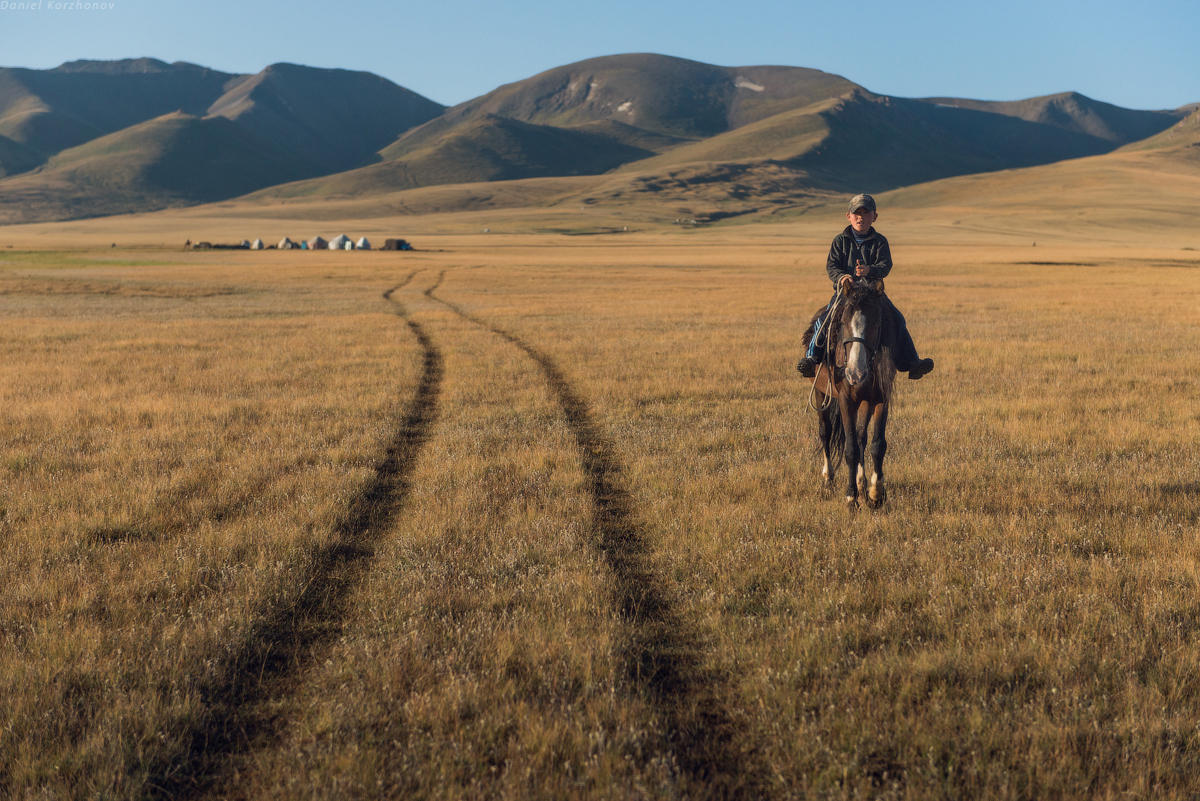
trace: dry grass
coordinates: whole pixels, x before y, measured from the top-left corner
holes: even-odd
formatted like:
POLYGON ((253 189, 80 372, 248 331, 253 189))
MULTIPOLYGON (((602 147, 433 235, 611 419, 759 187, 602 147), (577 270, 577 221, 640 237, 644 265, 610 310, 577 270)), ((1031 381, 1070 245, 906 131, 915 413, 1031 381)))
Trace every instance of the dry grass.
POLYGON ((1190 252, 1073 246, 1028 248, 894 245, 900 263, 888 289, 938 370, 923 382, 903 382, 889 432, 889 505, 853 516, 819 490, 814 428, 794 366, 802 320, 827 296, 824 231, 778 228, 566 240, 556 237, 430 240, 419 254, 151 254, 101 262, 109 253, 4 255, 1 266, 0 565, 1 790, 15 796, 229 795, 450 797, 1192 797, 1200 785, 1200 702, 1195 351, 1200 259, 1190 252))

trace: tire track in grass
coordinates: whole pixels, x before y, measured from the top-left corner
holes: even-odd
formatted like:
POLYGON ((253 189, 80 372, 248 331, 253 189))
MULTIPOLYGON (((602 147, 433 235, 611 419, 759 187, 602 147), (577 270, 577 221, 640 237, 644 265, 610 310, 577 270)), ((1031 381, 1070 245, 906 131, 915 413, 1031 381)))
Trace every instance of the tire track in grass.
POLYGON ((368 570, 376 543, 394 520, 409 494, 411 471, 435 421, 444 369, 442 354, 422 326, 411 319, 392 295, 411 281, 416 273, 383 294, 419 341, 423 356, 422 372, 416 392, 371 480, 352 501, 329 543, 316 550, 300 591, 285 604, 260 609, 246 638, 221 662, 214 679, 200 689, 203 712, 180 738, 182 746, 174 755, 151 768, 146 791, 151 797, 192 798, 219 792, 221 783, 229 780, 229 761, 273 743, 288 721, 269 709, 271 700, 295 694, 301 673, 341 632, 352 592, 368 570))
POLYGON ((445 270, 424 294, 462 317, 510 342, 536 362, 564 414, 589 478, 596 534, 594 543, 613 573, 615 606, 631 631, 625 647, 625 669, 629 682, 643 690, 663 719, 662 748, 670 753, 691 788, 684 788, 685 797, 760 798, 769 794, 765 761, 750 740, 745 723, 732 714, 724 700, 728 695, 727 680, 703 663, 706 644, 698 628, 679 613, 668 589, 651 564, 647 534, 635 517, 633 500, 624 484, 622 467, 613 446, 595 422, 587 401, 579 395, 553 359, 517 336, 433 294, 441 285, 445 270))

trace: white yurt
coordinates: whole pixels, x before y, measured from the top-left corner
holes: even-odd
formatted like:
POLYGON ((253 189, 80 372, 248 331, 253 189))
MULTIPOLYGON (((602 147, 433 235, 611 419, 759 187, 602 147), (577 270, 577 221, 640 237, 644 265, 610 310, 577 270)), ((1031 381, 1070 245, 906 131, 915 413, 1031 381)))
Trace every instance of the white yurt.
POLYGON ((307 241, 308 249, 311 250, 319 250, 328 248, 328 241, 318 235, 307 241))
POLYGON ((282 250, 287 249, 294 249, 298 247, 298 245, 290 240, 291 239, 287 237, 285 237, 278 243, 277 248, 282 250))
POLYGON ((343 234, 341 234, 329 242, 328 248, 331 250, 353 249, 353 241, 343 234), (346 248, 347 244, 349 244, 350 248, 346 248))
POLYGON ((356 244, 357 249, 367 250, 371 249, 371 244, 365 236, 360 238, 356 244))
POLYGON ((250 249, 251 247, 251 243, 247 240, 243 240, 240 246, 241 248, 246 249, 250 249))
POLYGON ((262 240, 257 237, 250 245, 250 250, 260 250, 264 249, 264 244, 262 240))

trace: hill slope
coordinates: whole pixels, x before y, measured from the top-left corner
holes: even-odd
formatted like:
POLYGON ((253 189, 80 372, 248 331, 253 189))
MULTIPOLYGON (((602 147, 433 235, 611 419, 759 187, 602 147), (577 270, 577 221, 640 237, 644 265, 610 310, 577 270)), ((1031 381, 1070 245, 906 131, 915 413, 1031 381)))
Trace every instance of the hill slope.
POLYGON ((995 113, 1085 134, 1120 145, 1147 138, 1172 125, 1181 115, 1168 111, 1145 111, 1128 109, 1097 101, 1075 92, 1068 92, 1018 101, 985 101, 954 98, 925 98, 925 103, 995 113))
POLYGON ((205 113, 230 119, 242 130, 308 164, 316 165, 321 173, 345 170, 379 159, 375 154, 407 130, 440 116, 445 107, 371 73, 334 69, 321 69, 289 64, 275 64, 252 76, 246 76, 229 83, 227 92, 213 102, 205 113))
POLYGON ((686 137, 711 136, 775 114, 848 92, 858 86, 839 76, 805 68, 769 66, 751 67, 723 67, 666 56, 645 53, 600 57, 552 69, 516 83, 505 85, 483 96, 450 109, 446 115, 451 122, 486 113, 541 124, 561 126, 611 119, 657 133, 686 137))
POLYGON ((237 76, 182 62, 169 64, 153 59, 131 59, 111 62, 74 61, 51 70, 0 68, 0 135, 23 145, 43 160, 62 150, 171 112, 179 111, 200 116, 225 90, 226 83, 237 76))
MULTIPOLYGON (((376 194, 415 187, 490 181, 506 181, 539 177, 589 175, 605 172, 621 164, 653 155, 652 151, 625 143, 639 139, 630 133, 608 127, 594 129, 595 124, 572 128, 535 125, 492 115, 485 115, 455 128, 422 149, 414 150, 403 160, 391 160, 344 173, 268 189, 258 193, 258 197, 345 196, 376 194)), ((645 137, 644 144, 655 144, 661 138, 645 137)))
POLYGON ((1190 164, 1200 163, 1200 107, 1192 109, 1189 115, 1169 128, 1146 140, 1125 146, 1121 152, 1142 152, 1190 164))
POLYGON ((0 182, 0 220, 15 222, 86 217, 207 202, 235 196, 300 175, 305 168, 278 151, 271 150, 239 130, 233 122, 221 117, 203 118, 176 112, 127 128, 57 154, 35 172, 14 176, 0 182))
POLYGON ((49 71, 0 70, 0 179, 0 222, 140 211, 233 197, 267 186, 348 169, 379 160, 375 153, 407 129, 440 115, 442 106, 370 73, 276 64, 253 76, 235 76, 184 63, 169 65, 149 58, 116 62, 74 62, 49 71))

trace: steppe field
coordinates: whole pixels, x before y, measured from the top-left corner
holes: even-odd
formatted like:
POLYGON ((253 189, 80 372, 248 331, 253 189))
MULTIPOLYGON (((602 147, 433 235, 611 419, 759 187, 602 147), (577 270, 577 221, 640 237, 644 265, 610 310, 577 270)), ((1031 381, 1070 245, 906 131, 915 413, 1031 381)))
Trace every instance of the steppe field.
POLYGON ((900 377, 888 432, 887 505, 848 513, 841 493, 821 491, 814 416, 795 368, 804 322, 830 295, 824 253, 844 222, 840 205, 779 222, 689 228, 623 218, 526 222, 518 211, 329 223, 286 221, 240 209, 0 228, 0 796, 14 798, 947 798, 1196 798, 1200 790, 1200 352, 1200 250, 1174 227, 1062 219, 908 210, 899 192, 879 220, 897 261, 887 289, 937 370, 919 382, 900 377), (417 252, 182 251, 182 242, 342 233, 410 237, 417 252))

